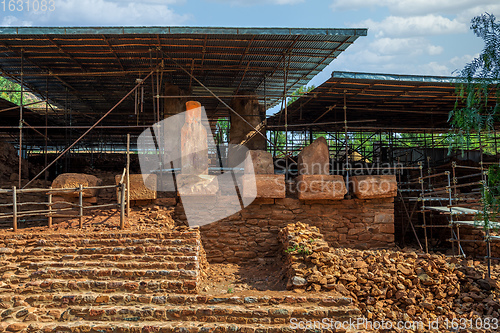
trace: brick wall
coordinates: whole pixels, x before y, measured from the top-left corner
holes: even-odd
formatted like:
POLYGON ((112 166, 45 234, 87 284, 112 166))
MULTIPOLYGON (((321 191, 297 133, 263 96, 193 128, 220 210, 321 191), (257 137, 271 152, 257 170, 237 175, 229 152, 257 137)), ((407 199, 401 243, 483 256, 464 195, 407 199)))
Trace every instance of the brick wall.
MULTIPOLYGON (((318 227, 330 246, 344 246, 360 248, 371 248, 390 247, 394 245, 394 198, 371 199, 363 200, 359 199, 339 200, 302 200, 290 198, 283 199, 257 199, 250 205, 241 211, 220 221, 201 227, 202 242, 209 262, 230 262, 239 263, 260 258, 275 257, 280 249, 277 237, 280 229, 290 223, 303 222, 318 227)), ((181 219, 185 218, 181 203, 176 208, 177 217, 181 219)))

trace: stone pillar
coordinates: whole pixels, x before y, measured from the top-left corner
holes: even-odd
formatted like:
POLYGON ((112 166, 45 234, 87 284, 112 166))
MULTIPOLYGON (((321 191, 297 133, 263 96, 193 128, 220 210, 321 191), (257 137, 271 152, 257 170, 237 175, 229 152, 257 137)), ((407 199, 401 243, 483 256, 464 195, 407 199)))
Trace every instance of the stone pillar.
MULTIPOLYGON (((164 118, 168 118, 170 116, 178 114, 185 111, 185 106, 186 98, 178 97, 180 98, 166 98, 162 100, 164 113, 164 118)), ((186 94, 184 91, 177 86, 173 85, 167 83, 165 86, 164 93, 165 96, 182 96, 186 94)))
MULTIPOLYGON (((248 150, 266 150, 266 139, 259 134, 241 118, 235 114, 231 114, 230 121, 229 145, 227 165, 229 167, 235 167, 244 161, 248 150), (244 145, 240 146, 240 144, 248 138, 250 138, 244 145)), ((236 97, 232 103, 232 108, 255 128, 257 128, 261 122, 261 114, 265 112, 264 108, 259 103, 256 97, 236 97)), ((262 130, 264 135, 265 133, 264 128, 262 130)))
MULTIPOLYGON (((155 133, 156 139, 159 144, 159 154, 162 161, 161 169, 171 169, 180 168, 181 164, 181 136, 179 133, 184 122, 184 113, 186 110, 186 98, 180 97, 168 98, 161 99, 163 115, 164 120, 162 121, 160 126, 153 126, 155 133)), ((157 188, 162 191, 174 192, 175 188, 174 179, 171 173, 166 174, 161 174, 158 178, 158 183, 157 188)), ((183 96, 187 93, 177 86, 167 83, 164 87, 162 94, 166 96, 183 96)))
POLYGON ((186 103, 185 122, 181 130, 181 174, 177 175, 177 182, 178 190, 181 195, 215 195, 218 190, 218 184, 216 176, 212 176, 208 175, 208 150, 207 131, 202 123, 201 112, 201 106, 200 102, 190 101, 186 103))
POLYGON ((347 191, 345 185, 344 178, 339 175, 329 175, 329 151, 326 139, 323 137, 318 137, 313 143, 302 150, 298 157, 298 169, 299 175, 296 179, 296 186, 299 199, 325 199, 338 200, 343 199, 347 191))
POLYGON ((201 106, 200 102, 190 101, 186 103, 186 116, 184 125, 181 131, 181 162, 182 160, 181 170, 182 174, 193 174, 197 175, 202 174, 208 174, 208 151, 207 132, 201 121, 201 106))
MULTIPOLYGON (((258 101, 257 97, 236 97, 233 101, 232 108, 239 114, 249 123, 256 128, 261 122, 261 116, 265 111, 263 106, 258 101)), ((230 144, 239 144, 244 141, 248 134, 255 130, 239 117, 231 113, 230 138, 230 144)), ((244 145, 251 150, 266 150, 266 139, 256 132, 255 135, 244 145)), ((264 129, 262 134, 265 134, 264 129)))

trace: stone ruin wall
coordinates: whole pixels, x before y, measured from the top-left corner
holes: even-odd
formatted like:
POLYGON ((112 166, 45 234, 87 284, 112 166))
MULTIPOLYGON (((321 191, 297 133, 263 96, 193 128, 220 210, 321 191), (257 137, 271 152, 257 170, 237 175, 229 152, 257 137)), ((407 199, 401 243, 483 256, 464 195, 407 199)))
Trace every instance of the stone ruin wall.
MULTIPOLYGON (((352 177, 354 199, 344 199, 346 192, 345 180, 342 176, 329 174, 329 151, 326 139, 321 136, 298 154, 299 176, 295 178, 295 184, 287 192, 284 174, 275 174, 272 155, 265 150, 265 141, 261 136, 256 136, 244 145, 250 150, 245 157, 251 156, 252 166, 245 164, 245 173, 243 179, 242 197, 256 198, 250 205, 238 212, 217 222, 201 226, 200 231, 209 262, 229 262, 240 263, 263 258, 276 258, 279 251, 278 231, 290 223, 303 222, 319 228, 330 246, 347 246, 367 249, 371 248, 392 247, 394 243, 394 197, 396 193, 396 184, 395 177, 375 176, 352 177), (381 188, 382 182, 388 188, 381 188), (247 176, 251 176, 252 181, 248 181, 247 176)), ((255 127, 259 124, 261 107, 255 98, 238 98, 233 101, 233 108, 255 127)), ((230 143, 239 144, 253 129, 237 117, 231 116, 230 143)), ((232 204, 232 199, 218 191, 212 194, 216 202, 213 212, 232 204)), ((175 209, 177 219, 186 221, 186 215, 181 202, 175 209)), ((235 158, 239 161, 242 157, 235 154, 228 159, 235 158)))
MULTIPOLYGON (((344 246, 365 249, 394 247, 394 198, 334 200, 301 200, 292 198, 274 199, 265 198, 256 200, 241 211, 220 221, 201 227, 202 240, 209 262, 223 262, 242 263, 261 258, 275 258, 279 252, 278 234, 280 229, 291 223, 301 222, 318 227, 330 246, 344 246)), ((182 204, 178 204, 176 211, 177 218, 184 219, 182 204)))

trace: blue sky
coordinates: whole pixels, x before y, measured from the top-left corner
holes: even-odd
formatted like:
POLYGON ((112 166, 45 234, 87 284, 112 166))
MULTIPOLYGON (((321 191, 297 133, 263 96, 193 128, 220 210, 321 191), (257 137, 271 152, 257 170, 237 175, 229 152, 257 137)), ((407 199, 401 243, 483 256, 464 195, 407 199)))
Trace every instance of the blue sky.
POLYGON ((239 0, 51 0, 55 11, 10 11, 6 8, 0 8, 1 24, 5 26, 119 26, 130 25, 141 26, 156 25, 277 27, 368 28, 368 36, 360 38, 310 83, 318 85, 325 81, 334 70, 364 72, 406 74, 439 75, 449 76, 456 70, 461 68, 482 50, 483 42, 469 30, 471 17, 486 12, 494 14, 500 18, 500 0, 494 0, 291 0, 256 0, 252 2, 239 0))

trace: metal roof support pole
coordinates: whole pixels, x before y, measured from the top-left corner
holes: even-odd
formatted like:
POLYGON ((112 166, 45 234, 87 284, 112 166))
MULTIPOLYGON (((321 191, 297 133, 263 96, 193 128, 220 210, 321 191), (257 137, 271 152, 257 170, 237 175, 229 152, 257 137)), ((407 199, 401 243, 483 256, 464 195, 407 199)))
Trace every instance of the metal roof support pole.
POLYGON ((141 85, 153 74, 155 70, 152 70, 144 79, 143 81, 137 84, 119 101, 107 112, 99 119, 89 128, 77 139, 69 146, 62 152, 48 165, 27 183, 24 187, 28 186, 32 182, 36 179, 43 173, 51 166, 63 156, 74 146, 82 139, 91 131, 105 118, 113 111, 126 99, 141 85))
MULTIPOLYGON (((69 126, 71 126, 71 124, 70 122, 68 127, 68 89, 66 86, 65 91, 65 100, 64 115, 64 119, 65 123, 67 126, 65 130, 65 145, 67 145, 67 147, 70 143, 68 135, 69 131, 69 126)), ((69 161, 68 159, 68 155, 65 156, 64 168, 65 172, 68 172, 68 165, 69 161)))
MULTIPOLYGON (((47 158, 48 150, 48 76, 46 79, 46 91, 45 112, 45 135, 44 156, 44 167, 46 167, 48 162, 48 156, 47 158)), ((44 186, 46 186, 48 176, 46 171, 44 174, 44 179, 45 183, 44 186)))
POLYGON ((138 111, 138 94, 137 89, 134 94, 134 114, 137 115, 138 111))
POLYGON ((264 75, 263 86, 264 84, 264 107, 266 111, 267 109, 267 99, 266 82, 266 75, 264 75))
POLYGON ((288 151, 288 113, 286 97, 287 86, 288 76, 288 69, 290 62, 290 55, 289 58, 288 66, 284 65, 284 85, 283 96, 283 100, 285 115, 285 166, 286 164, 285 171, 285 180, 289 180, 289 172, 288 151))
MULTIPOLYGON (((157 99, 154 98, 155 94, 155 83, 154 76, 151 76, 151 81, 152 93, 151 91, 153 98, 152 97, 153 107, 153 115, 155 115, 156 105, 157 99)), ((152 54, 152 49, 149 49, 150 63, 150 67, 154 66, 153 65, 152 54)), ((156 123, 156 119, 154 122, 156 123)), ((155 116, 154 117, 155 119, 155 116)))
POLYGON ((424 162, 420 161, 418 162, 420 174, 419 181, 421 188, 421 192, 419 200, 423 203, 422 204, 421 209, 423 222, 422 226, 424 230, 425 248, 425 253, 428 253, 428 241, 427 228, 425 210, 425 202, 424 197, 425 199, 425 193, 423 175, 423 163, 424 162))
MULTIPOLYGON (((490 232, 490 224, 489 218, 490 214, 488 213, 491 208, 488 203, 484 198, 487 194, 486 193, 490 191, 487 180, 487 172, 484 167, 483 154, 482 133, 480 130, 478 133, 478 139, 480 151, 480 166, 482 175, 483 191, 483 208, 484 212, 483 215, 483 220, 485 231, 486 251, 487 269, 488 278, 492 277, 491 276, 491 255, 490 232), (484 218, 487 214, 488 221, 484 218)), ((489 192, 488 195, 492 195, 489 192)))
POLYGON ((160 122, 160 98, 159 100, 160 92, 160 84, 159 73, 159 69, 157 66, 156 73, 156 97, 155 95, 156 101, 156 121, 159 122, 160 122))
POLYGON ((128 133, 127 136, 127 151, 126 172, 126 216, 129 217, 130 215, 130 133, 128 133))
MULTIPOLYGON (((261 121, 266 121, 267 103, 267 99, 266 82, 266 75, 264 75, 263 86, 264 84, 264 109, 263 120, 261 117, 261 121)), ((267 146, 267 141, 266 144, 266 149, 268 145, 267 146)), ((275 157, 275 154, 273 154, 273 157, 275 157)), ((266 138, 267 136, 267 131, 266 133, 266 138)), ((268 149, 265 150, 268 151, 268 149)))
POLYGON ((344 90, 344 104, 343 108, 344 112, 344 120, 345 140, 345 148, 346 168, 345 166, 346 172, 346 189, 347 191, 346 198, 349 199, 351 198, 349 191, 350 186, 349 185, 349 163, 348 142, 348 132, 347 117, 347 113, 346 96, 347 90, 344 90))
POLYGON ((24 76, 24 50, 21 50, 21 72, 20 95, 19 118, 19 135, 18 168, 18 187, 21 188, 22 184, 21 185, 22 173, 22 145, 23 133, 22 129, 23 125, 23 90, 24 80, 23 82, 24 76))

